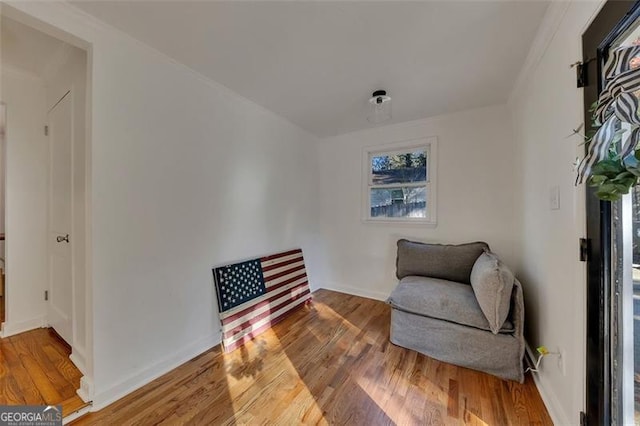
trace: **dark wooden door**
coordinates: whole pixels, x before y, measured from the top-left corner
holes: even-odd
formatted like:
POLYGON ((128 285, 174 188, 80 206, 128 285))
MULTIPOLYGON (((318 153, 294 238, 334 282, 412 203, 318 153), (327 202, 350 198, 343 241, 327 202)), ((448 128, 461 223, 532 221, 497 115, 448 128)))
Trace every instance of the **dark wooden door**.
MULTIPOLYGON (((590 248, 587 270, 587 308, 586 387, 586 422, 590 425, 605 425, 611 422, 612 383, 611 378, 611 296, 611 203, 602 201, 595 197, 593 188, 587 188, 586 200, 587 236, 590 248)), ((601 70, 612 42, 635 22, 640 11, 638 1, 614 1, 610 0, 603 7, 597 16, 583 35, 583 61, 586 67, 586 85, 584 89, 584 118, 587 131, 591 129, 591 115, 588 111, 597 98, 602 89, 601 70)))

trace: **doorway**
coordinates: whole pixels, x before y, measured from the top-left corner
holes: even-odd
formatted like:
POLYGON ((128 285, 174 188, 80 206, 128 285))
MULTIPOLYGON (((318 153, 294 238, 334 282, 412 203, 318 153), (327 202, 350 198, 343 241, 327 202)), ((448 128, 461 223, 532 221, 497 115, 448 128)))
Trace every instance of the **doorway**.
POLYGON ((17 355, 13 358, 0 359, 1 369, 11 372, 17 387, 12 401, 0 401, 0 404, 13 403, 63 405, 64 416, 90 399, 84 381, 91 376, 89 306, 87 295, 86 242, 89 220, 87 215, 88 171, 88 139, 87 112, 88 52, 52 35, 32 21, 23 20, 19 13, 3 7, 0 18, 2 91, 0 100, 6 107, 4 152, 0 175, 4 177, 5 194, 0 207, 7 218, 3 221, 5 236, 6 282, 3 298, 6 315, 2 322, 1 352, 17 355))
POLYGON ((73 340, 73 314, 72 303, 73 297, 72 280, 72 260, 70 234, 72 226, 72 146, 73 136, 72 131, 73 109, 71 91, 67 91, 54 105, 48 112, 47 131, 49 146, 49 235, 48 242, 50 281, 45 298, 48 302, 47 313, 48 323, 64 341, 70 344, 73 340))
MULTIPOLYGON (((633 359, 640 354, 634 347, 640 347, 640 285, 634 286, 634 276, 640 279, 640 248, 634 246, 640 239, 633 236, 639 231, 635 217, 640 218, 640 193, 634 191, 616 202, 602 201, 595 196, 595 189, 588 187, 586 193, 587 240, 589 249, 587 268, 587 287, 586 408, 584 419, 586 424, 640 424, 640 397, 633 388, 640 388, 640 364, 633 359)), ((636 2, 607 1, 583 35, 583 62, 586 69, 586 84, 584 88, 584 120, 587 132, 594 130, 591 107, 597 99, 604 86, 603 67, 614 48, 633 43, 640 35, 640 4, 636 2)))

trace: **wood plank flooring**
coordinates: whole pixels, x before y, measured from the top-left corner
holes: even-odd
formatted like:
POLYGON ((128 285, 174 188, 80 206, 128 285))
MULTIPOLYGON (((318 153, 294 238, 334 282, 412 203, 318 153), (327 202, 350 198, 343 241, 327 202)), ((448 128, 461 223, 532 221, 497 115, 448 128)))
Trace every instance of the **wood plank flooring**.
POLYGON ((216 348, 201 355, 100 411, 80 418, 75 425, 188 424, 200 425, 235 424, 319 424, 384 425, 390 424, 449 425, 462 424, 485 425, 528 424, 544 425, 552 423, 530 376, 524 384, 503 381, 490 375, 443 363, 389 343, 389 307, 383 302, 322 290, 314 293, 314 303, 297 311, 249 344, 229 354, 224 354, 216 348))
POLYGON ((81 373, 69 359, 71 351, 69 347, 51 328, 41 328, 9 337, 0 339, 0 405, 62 405, 63 415, 68 415, 87 405, 77 396, 76 391, 80 386, 81 373))

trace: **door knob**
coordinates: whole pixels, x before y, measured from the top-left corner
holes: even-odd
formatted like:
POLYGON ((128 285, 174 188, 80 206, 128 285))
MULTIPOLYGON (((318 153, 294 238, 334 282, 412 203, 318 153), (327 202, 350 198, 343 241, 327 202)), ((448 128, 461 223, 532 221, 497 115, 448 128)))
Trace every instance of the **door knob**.
POLYGON ((69 234, 66 234, 66 236, 57 236, 56 240, 58 243, 62 242, 66 242, 69 243, 69 234))

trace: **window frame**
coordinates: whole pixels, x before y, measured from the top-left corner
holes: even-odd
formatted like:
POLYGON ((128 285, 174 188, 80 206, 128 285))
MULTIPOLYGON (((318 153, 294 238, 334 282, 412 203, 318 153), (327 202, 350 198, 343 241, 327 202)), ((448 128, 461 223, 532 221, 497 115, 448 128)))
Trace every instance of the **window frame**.
POLYGON ((381 145, 367 146, 363 148, 362 156, 361 221, 367 223, 405 225, 417 225, 433 227, 437 226, 437 207, 436 203, 437 187, 437 137, 424 137, 423 138, 413 139, 381 145), (418 218, 400 217, 396 218, 371 216, 370 193, 371 188, 400 187, 425 187, 426 193, 426 217, 418 218), (402 153, 412 152, 417 149, 424 149, 427 158, 426 169, 426 181, 417 183, 412 182, 408 183, 389 184, 377 185, 373 184, 373 177, 371 166, 372 157, 384 154, 392 155, 402 153))

